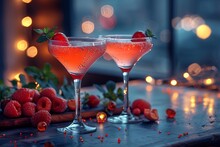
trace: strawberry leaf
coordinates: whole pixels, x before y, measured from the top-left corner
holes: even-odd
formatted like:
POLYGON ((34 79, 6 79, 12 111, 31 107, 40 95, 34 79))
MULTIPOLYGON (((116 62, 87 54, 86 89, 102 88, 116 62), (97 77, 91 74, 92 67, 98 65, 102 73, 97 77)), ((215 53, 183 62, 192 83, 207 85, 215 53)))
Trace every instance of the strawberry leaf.
POLYGON ((24 75, 22 74, 19 75, 20 82, 22 85, 26 85, 26 80, 24 75))
POLYGON ((45 36, 44 34, 40 36, 36 41, 39 43, 40 43, 44 42, 48 40, 47 36, 45 36))
POLYGON ((48 33, 49 29, 50 28, 46 27, 44 29, 43 27, 43 31, 46 35, 48 33))
POLYGON ((41 34, 43 34, 44 33, 42 29, 33 29, 36 33, 41 34))
POLYGON ((151 37, 156 39, 156 37, 152 32, 150 29, 147 29, 145 32, 145 33, 147 37, 151 37))

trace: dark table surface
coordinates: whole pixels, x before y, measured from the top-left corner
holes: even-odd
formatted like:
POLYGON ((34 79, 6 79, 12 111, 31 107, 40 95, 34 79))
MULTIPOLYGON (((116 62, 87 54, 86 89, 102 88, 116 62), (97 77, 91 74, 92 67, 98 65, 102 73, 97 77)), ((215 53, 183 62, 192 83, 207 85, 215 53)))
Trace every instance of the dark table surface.
MULTIPOLYGON (((151 103, 152 107, 158 109, 160 118, 158 122, 152 122, 146 121, 136 124, 112 124, 107 122, 103 124, 97 124, 95 121, 87 120, 90 125, 97 126, 97 131, 91 134, 75 135, 64 135, 66 134, 56 132, 56 127, 66 126, 70 124, 70 122, 64 123, 51 124, 45 132, 38 132, 35 128, 29 127, 6 130, 0 132, 0 146, 2 147, 19 146, 25 146, 37 147, 43 146, 47 143, 51 143, 55 146, 80 146, 84 147, 95 146, 109 146, 113 147, 120 146, 138 147, 147 146, 216 146, 220 143, 220 93, 206 90, 183 87, 174 87, 166 85, 158 86, 147 85, 144 81, 131 81, 130 83, 129 96, 131 101, 138 98, 145 99, 151 103), (165 112, 167 108, 173 108, 177 113, 175 119, 167 119, 165 112), (104 138, 102 143, 98 137, 99 136, 104 138), (118 138, 122 141, 118 144, 118 138), (82 137, 84 142, 80 141, 82 137)), ((98 91, 93 88, 84 88, 87 92, 101 95, 98 91)))

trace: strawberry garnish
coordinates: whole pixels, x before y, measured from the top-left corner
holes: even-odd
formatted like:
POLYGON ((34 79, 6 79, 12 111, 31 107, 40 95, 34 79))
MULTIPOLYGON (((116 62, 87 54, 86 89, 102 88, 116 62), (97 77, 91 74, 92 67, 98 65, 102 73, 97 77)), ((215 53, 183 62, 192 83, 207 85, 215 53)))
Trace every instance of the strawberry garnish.
POLYGON ((40 37, 37 40, 38 43, 41 43, 48 40, 55 40, 58 42, 53 42, 53 44, 58 45, 69 46, 69 44, 68 39, 64 33, 60 32, 55 33, 56 27, 50 29, 46 27, 47 28, 41 29, 34 29, 34 31, 38 33, 39 35, 40 33, 40 37))
POLYGON ((131 42, 132 41, 133 42, 137 42, 146 41, 146 37, 149 37, 156 38, 154 34, 148 29, 144 32, 142 31, 138 31, 133 34, 131 42))

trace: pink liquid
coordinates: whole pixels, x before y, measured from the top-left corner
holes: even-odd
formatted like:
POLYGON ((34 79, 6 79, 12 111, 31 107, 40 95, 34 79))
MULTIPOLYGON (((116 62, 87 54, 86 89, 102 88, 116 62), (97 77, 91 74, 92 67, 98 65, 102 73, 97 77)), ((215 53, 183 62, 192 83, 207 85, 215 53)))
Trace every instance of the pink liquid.
POLYGON ((104 45, 88 46, 65 46, 53 45, 49 45, 49 51, 57 60, 63 64, 63 65, 71 75, 74 79, 82 79, 85 74, 90 67, 97 59, 103 55, 105 51, 105 47, 104 45))
POLYGON ((151 43, 147 42, 107 42, 106 45, 106 53, 108 53, 116 63, 119 68, 123 71, 125 72, 129 72, 136 62, 141 59, 142 56, 149 52, 153 45, 151 43))

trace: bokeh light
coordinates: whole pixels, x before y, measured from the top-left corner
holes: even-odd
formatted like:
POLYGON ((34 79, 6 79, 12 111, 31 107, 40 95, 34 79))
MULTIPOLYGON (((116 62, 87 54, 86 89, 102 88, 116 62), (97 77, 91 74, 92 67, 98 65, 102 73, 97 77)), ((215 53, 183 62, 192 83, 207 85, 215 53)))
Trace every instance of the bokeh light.
POLYGON ((29 27, 32 23, 32 21, 31 17, 27 16, 23 18, 21 22, 22 26, 27 27, 29 27))
POLYGON ((114 12, 114 8, 110 5, 105 5, 101 7, 101 15, 104 17, 109 18, 113 16, 114 12))
POLYGON ((150 77, 152 76, 147 76, 145 79, 147 83, 154 84, 155 82, 154 78, 150 77))
POLYGON ((26 50, 28 46, 28 42, 25 40, 21 40, 17 42, 17 49, 21 51, 25 51, 26 50))
POLYGON ((185 72, 183 75, 183 77, 187 79, 189 77, 189 73, 185 72))
POLYGON ((210 85, 214 83, 216 81, 212 78, 206 78, 208 79, 204 79, 204 82, 203 80, 204 85, 210 85))
POLYGON ((95 27, 93 22, 88 20, 83 22, 81 28, 82 26, 82 29, 83 33, 90 34, 94 31, 95 27))
POLYGON ((170 83, 172 86, 176 86, 177 85, 177 81, 174 79, 170 81, 170 83))
POLYGON ((211 36, 212 31, 210 27, 208 25, 204 24, 199 26, 198 26, 196 30, 196 33, 197 37, 202 38, 200 39, 205 39, 209 38, 210 34, 211 36))
POLYGON ((21 0, 25 3, 29 3, 33 0, 21 0))
POLYGON ((32 46, 28 48, 26 53, 28 57, 33 58, 38 54, 38 51, 36 47, 34 46, 32 46))
POLYGON ((199 73, 200 75, 200 73, 202 70, 201 66, 197 63, 191 63, 193 64, 189 65, 188 69, 188 73, 193 76, 197 76, 199 73))

